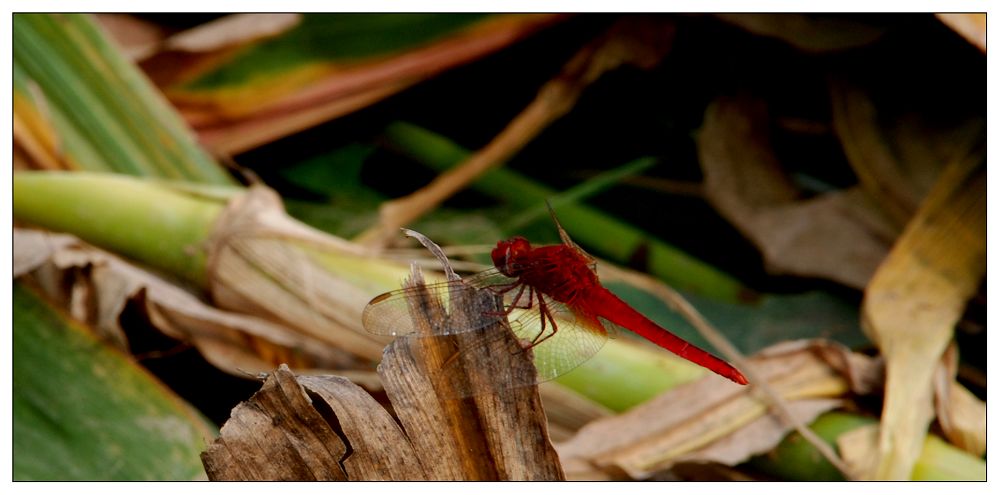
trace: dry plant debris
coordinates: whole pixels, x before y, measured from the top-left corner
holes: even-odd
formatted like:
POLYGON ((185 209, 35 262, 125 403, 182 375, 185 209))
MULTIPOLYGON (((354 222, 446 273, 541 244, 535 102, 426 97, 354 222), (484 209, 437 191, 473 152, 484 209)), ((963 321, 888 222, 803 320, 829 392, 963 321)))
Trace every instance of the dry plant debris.
MULTIPOLYGON (((647 478, 680 462, 715 462, 734 465, 774 447, 792 428, 777 415, 768 413, 768 401, 757 397, 753 387, 745 388, 706 377, 701 380, 676 388, 619 415, 597 420, 582 428, 575 437, 557 446, 569 477, 587 479, 609 477, 647 478)), ((761 377, 789 403, 788 409, 799 421, 808 422, 823 412, 839 407, 846 393, 867 394, 876 392, 881 381, 882 368, 877 360, 851 352, 839 345, 821 341, 801 341, 778 344, 748 359, 756 375, 761 377)))
MULTIPOLYGON (((400 338, 386 348, 379 372, 399 425, 365 392, 342 378, 312 376, 295 378, 286 367, 279 368, 249 402, 236 408, 216 441, 202 456, 211 479, 329 479, 548 480, 563 479, 562 466, 549 440, 546 420, 536 386, 505 390, 501 377, 508 373, 535 373, 529 354, 520 351, 520 344, 505 327, 495 326, 485 330, 498 333, 489 345, 468 346, 469 336, 400 338), (460 350, 464 375, 447 379, 437 371, 460 350), (263 443, 259 438, 275 438, 263 443)), ((498 307, 494 294, 479 294, 476 301, 450 301, 451 314, 445 314, 443 303, 426 297, 413 305, 413 318, 429 330, 432 320, 460 326, 470 318, 479 318, 484 307, 498 307)), ((410 287, 422 285, 418 271, 414 273, 410 287)))
POLYGON ((863 305, 863 321, 866 330, 878 346, 886 361, 887 383, 876 461, 868 466, 864 477, 872 479, 908 479, 922 448, 928 425, 933 418, 934 372, 952 339, 955 325, 961 316, 967 301, 976 291, 986 270, 986 171, 982 165, 985 148, 980 147, 956 156, 943 173, 866 289, 863 305))

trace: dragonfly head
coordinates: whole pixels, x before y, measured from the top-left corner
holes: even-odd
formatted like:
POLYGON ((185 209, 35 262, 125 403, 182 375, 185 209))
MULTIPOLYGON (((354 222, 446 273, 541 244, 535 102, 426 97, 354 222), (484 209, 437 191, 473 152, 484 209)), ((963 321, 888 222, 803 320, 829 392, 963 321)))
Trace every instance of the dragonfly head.
POLYGON ((530 244, 525 238, 517 236, 511 239, 498 242, 491 254, 494 264, 500 272, 509 277, 518 277, 521 271, 520 264, 517 262, 521 255, 531 250, 530 244))

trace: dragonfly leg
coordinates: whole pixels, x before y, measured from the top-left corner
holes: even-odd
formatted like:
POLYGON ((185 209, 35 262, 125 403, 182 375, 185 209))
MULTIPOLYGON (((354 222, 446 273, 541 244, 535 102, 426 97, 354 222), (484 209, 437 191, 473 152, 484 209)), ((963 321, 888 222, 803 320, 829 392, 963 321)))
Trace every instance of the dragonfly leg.
POLYGON ((502 295, 518 287, 523 285, 520 281, 516 281, 506 285, 488 286, 484 288, 498 295, 502 295))
POLYGON ((519 286, 519 289, 508 308, 502 312, 487 312, 486 314, 490 316, 509 316, 514 309, 526 309, 532 306, 530 298, 532 297, 533 289, 529 287, 529 301, 526 307, 518 305, 521 298, 525 290, 526 284, 520 283, 501 289, 497 294, 502 294, 508 292, 514 288, 519 286))
POLYGON ((534 291, 533 287, 522 284, 520 289, 517 294, 513 299, 512 302, 506 311, 507 314, 509 314, 515 309, 528 309, 532 308, 533 304, 533 297, 534 291), (526 286, 528 289, 528 300, 525 306, 519 305, 522 296, 526 286))
POLYGON ((554 335, 558 329, 557 325, 545 301, 540 293, 538 293, 539 310, 541 314, 541 330, 532 340, 529 348, 537 346, 554 335), (551 331, 545 336, 546 319, 551 326, 551 331))

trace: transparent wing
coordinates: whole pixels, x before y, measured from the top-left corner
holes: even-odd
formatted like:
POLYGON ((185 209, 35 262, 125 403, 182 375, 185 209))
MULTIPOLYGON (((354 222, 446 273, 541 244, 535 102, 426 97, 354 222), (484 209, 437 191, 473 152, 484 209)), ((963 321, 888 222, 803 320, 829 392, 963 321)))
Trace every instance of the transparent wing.
POLYGON ((432 371, 451 383, 462 397, 512 388, 529 386, 555 378, 570 371, 589 359, 602 348, 610 332, 614 335, 616 325, 580 310, 573 309, 503 275, 494 269, 479 273, 463 280, 430 284, 422 288, 403 289, 386 293, 373 298, 362 314, 364 329, 375 334, 403 336, 428 333, 416 327, 414 321, 426 321, 426 318, 411 319, 411 310, 420 310, 422 302, 431 299, 440 302, 444 317, 428 332, 434 336, 455 335, 461 337, 456 355, 440 369, 432 371), (468 382, 463 379, 465 365, 489 366, 489 355, 496 352, 531 352, 537 373, 523 373, 516 370, 492 370, 498 389, 469 388, 468 382), (448 301, 474 289, 486 289, 503 296, 505 311, 489 312, 473 323, 457 326, 448 324, 451 314, 448 301), (520 344, 510 348, 503 345, 504 333, 497 331, 474 332, 505 321, 520 344))
MULTIPOLYGON (((506 390, 530 386, 555 378, 572 370, 596 354, 607 340, 605 328, 599 319, 574 312, 564 305, 542 296, 547 309, 555 323, 554 334, 552 321, 547 316, 542 329, 542 318, 536 295, 536 304, 530 308, 512 309, 509 325, 517 340, 509 339, 502 331, 487 331, 457 335, 459 349, 440 369, 431 371, 450 384, 449 389, 455 392, 458 398, 489 393, 501 393, 506 390), (535 365, 530 370, 498 368, 494 365, 496 353, 529 353, 535 365), (465 370, 470 366, 485 367, 490 377, 488 384, 470 380, 465 370)), ((524 359, 513 362, 529 362, 524 359)))
POLYGON ((607 340, 608 331, 601 319, 570 308, 543 295, 544 306, 555 322, 544 316, 537 302, 531 309, 515 309, 512 313, 510 323, 512 331, 533 354, 535 365, 538 371, 538 382, 550 380, 570 371, 589 359, 601 349, 607 340))
MULTIPOLYGON (((373 334, 399 336, 414 335, 418 330, 411 315, 412 310, 419 308, 421 304, 432 301, 443 305, 443 310, 446 315, 451 313, 449 305, 452 299, 464 292, 476 289, 485 289, 500 293, 515 284, 516 280, 503 275, 494 268, 476 274, 459 281, 451 281, 429 284, 419 288, 406 288, 384 293, 372 299, 364 309, 362 315, 362 323, 365 330, 373 334)), ((502 313, 487 313, 473 324, 458 327, 447 325, 447 321, 431 322, 437 324, 431 330, 431 335, 447 335, 478 330, 505 318, 502 313)), ((508 298, 513 296, 505 293, 508 298)))

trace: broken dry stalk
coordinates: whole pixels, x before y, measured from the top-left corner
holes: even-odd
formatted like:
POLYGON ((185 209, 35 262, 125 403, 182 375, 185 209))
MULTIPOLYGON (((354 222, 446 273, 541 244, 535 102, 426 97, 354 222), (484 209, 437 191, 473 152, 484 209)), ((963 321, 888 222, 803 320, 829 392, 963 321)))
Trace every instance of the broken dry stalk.
POLYGON ((674 32, 673 25, 637 17, 621 19, 602 36, 579 51, 563 68, 562 73, 544 85, 534 100, 519 114, 486 146, 471 156, 461 165, 442 174, 427 186, 407 196, 381 205, 379 224, 357 239, 364 244, 380 246, 386 243, 395 230, 412 222, 470 183, 491 168, 497 166, 513 156, 544 129, 570 111, 585 89, 603 74, 624 64, 631 64, 646 68, 656 65, 670 47, 674 32))
MULTIPOLYGON (((415 337, 398 339, 387 347, 378 370, 401 423, 410 435, 419 456, 436 459, 428 469, 430 479, 536 480, 563 479, 562 467, 549 439, 546 419, 536 387, 509 387, 510 383, 530 383, 536 372, 530 356, 506 327, 496 323, 474 332, 458 332, 444 337, 431 331, 445 324, 458 330, 484 317, 485 312, 501 310, 497 296, 489 291, 454 291, 447 304, 420 290, 424 282, 415 268, 407 286, 413 289, 410 314, 419 333, 415 337), (457 363, 462 373, 443 373, 445 367, 452 369, 457 363), (495 338, 482 339, 483 332, 495 333, 495 338)), ((408 232, 428 245, 433 243, 414 232, 408 232)))
POLYGON ((981 144, 971 153, 960 155, 947 166, 867 288, 862 306, 863 327, 885 356, 887 378, 885 401, 879 433, 878 453, 873 464, 867 464, 865 476, 874 479, 909 479, 923 447, 928 425, 933 418, 933 373, 953 336, 954 327, 960 318, 969 298, 975 293, 986 271, 986 197, 985 145, 981 144))

